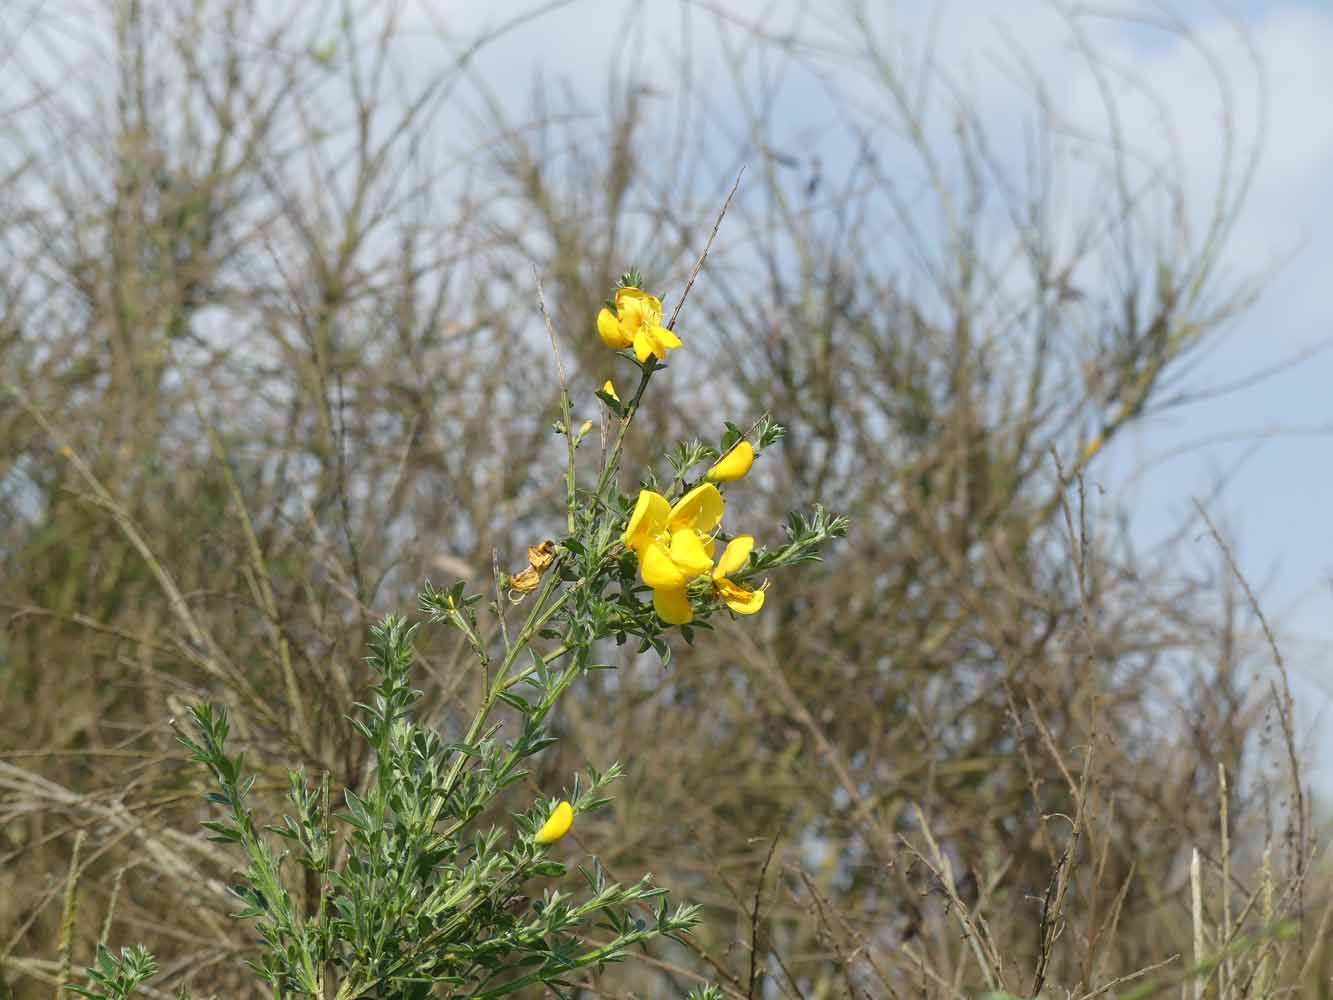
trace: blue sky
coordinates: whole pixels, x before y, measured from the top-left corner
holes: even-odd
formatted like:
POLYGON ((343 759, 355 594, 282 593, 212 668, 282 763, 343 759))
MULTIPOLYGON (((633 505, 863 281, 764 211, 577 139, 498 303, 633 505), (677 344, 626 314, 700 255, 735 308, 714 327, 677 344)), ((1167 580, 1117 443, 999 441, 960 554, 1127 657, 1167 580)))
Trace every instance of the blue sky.
MULTIPOLYGON (((1153 417, 1113 444, 1093 475, 1107 490, 1132 502, 1134 538, 1145 547, 1177 526, 1195 498, 1206 499, 1278 630, 1292 672, 1321 790, 1333 791, 1333 736, 1317 735, 1333 703, 1333 678, 1327 666, 1333 647, 1333 554, 1328 514, 1333 507, 1333 353, 1322 349, 1333 333, 1333 148, 1333 5, 1282 0, 1231 5, 1232 21, 1217 2, 1190 1, 1119 5, 1156 18, 1169 5, 1211 51, 1233 87, 1237 143, 1242 146, 1258 135, 1260 85, 1250 62, 1249 44, 1263 62, 1267 107, 1259 171, 1224 262, 1237 278, 1272 272, 1262 295, 1191 372, 1184 386, 1200 395, 1240 383, 1241 387, 1153 417), (1247 385, 1255 374, 1302 356, 1300 362, 1247 385), (1243 22, 1248 42, 1236 32, 1243 22)), ((939 56, 974 91, 986 118, 1001 124, 1022 114, 1020 93, 992 83, 998 54, 1015 38, 1071 114, 1096 107, 1096 85, 1070 45, 1068 33, 1051 3, 956 0, 948 5, 921 1, 867 5, 904 35, 922 37, 936 15, 941 21, 939 56)), ((660 55, 678 44, 683 4, 664 0, 642 5, 586 0, 555 9, 501 41, 482 56, 502 100, 519 115, 530 99, 532 70, 569 82, 594 105, 604 93, 609 59, 627 57, 620 28, 632 9, 646 30, 635 40, 633 58, 659 62, 661 85, 671 87, 671 64, 660 55)), ((1110 21, 1092 27, 1095 42, 1127 73, 1143 80, 1165 102, 1181 148, 1188 186, 1201 194, 1217 183, 1222 139, 1218 93, 1198 52, 1177 35, 1110 21)), ((709 11, 746 18, 763 9, 777 33, 796 23, 814 36, 844 27, 810 15, 798 21, 796 3, 719 0, 689 6, 695 29, 716 22, 709 11)), ((434 7, 458 36, 513 18, 522 6, 419 0, 434 7)), ((819 111, 797 85, 789 97, 793 143, 817 133, 819 111)), ((1131 105, 1124 122, 1130 142, 1159 143, 1159 127, 1146 105, 1131 105)), ((1217 561, 1211 540, 1192 539, 1201 566, 1217 561)), ((855 94, 856 80, 834 81, 855 94)))

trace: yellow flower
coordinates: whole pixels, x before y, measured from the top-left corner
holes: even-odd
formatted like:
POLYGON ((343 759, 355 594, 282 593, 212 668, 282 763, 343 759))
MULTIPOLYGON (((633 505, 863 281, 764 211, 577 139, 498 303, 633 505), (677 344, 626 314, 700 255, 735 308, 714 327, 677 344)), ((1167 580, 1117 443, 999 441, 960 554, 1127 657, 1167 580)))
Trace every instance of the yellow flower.
POLYGON ((616 403, 620 403, 621 401, 616 391, 612 381, 609 378, 604 384, 602 388, 602 393, 614 400, 616 403))
POLYGON ((752 590, 732 581, 729 577, 740 570, 748 560, 754 547, 754 538, 749 535, 741 535, 733 539, 727 546, 712 573, 714 589, 732 611, 747 615, 756 613, 762 608, 765 597, 764 588, 752 590))
POLYGON ((659 299, 635 287, 621 287, 616 292, 615 311, 605 308, 601 309, 597 317, 597 327, 600 337, 607 346, 616 350, 632 347, 638 360, 641 364, 651 355, 661 360, 665 358, 668 351, 682 346, 680 339, 671 331, 662 326, 662 307, 659 299))
POLYGON ((708 471, 705 478, 711 482, 736 481, 746 475, 752 466, 755 456, 753 448, 748 441, 742 440, 720 458, 708 471))
POLYGON ((566 835, 572 825, 573 819, 572 807, 568 801, 561 801, 556 807, 544 824, 534 836, 534 843, 544 845, 556 842, 566 835))
POLYGON ((694 616, 685 592, 690 581, 712 570, 714 546, 712 534, 722 519, 724 507, 723 497, 712 484, 703 484, 688 493, 673 506, 661 495, 649 490, 642 490, 623 536, 623 543, 637 555, 642 579, 654 592, 654 606, 661 618, 671 624, 686 624, 694 616))

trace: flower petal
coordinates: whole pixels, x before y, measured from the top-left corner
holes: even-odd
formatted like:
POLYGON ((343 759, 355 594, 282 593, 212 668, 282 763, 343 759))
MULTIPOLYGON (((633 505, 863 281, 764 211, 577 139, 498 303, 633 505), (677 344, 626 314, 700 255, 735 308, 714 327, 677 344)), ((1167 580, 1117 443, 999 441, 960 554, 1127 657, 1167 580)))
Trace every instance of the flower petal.
POLYGON ((666 547, 659 542, 653 542, 639 551, 640 571, 644 583, 656 590, 661 589, 679 589, 684 587, 688 581, 688 577, 673 561, 666 547))
POLYGON ((655 355, 654 346, 645 329, 641 327, 634 333, 632 340, 633 347, 636 358, 641 364, 646 361, 649 356, 655 355))
POLYGON ((549 539, 536 546, 529 546, 527 552, 528 561, 531 567, 540 573, 549 567, 554 560, 555 550, 555 543, 549 539))
POLYGON ((597 330, 604 344, 613 349, 622 349, 629 346, 633 341, 632 335, 628 334, 620 320, 608 309, 602 308, 597 316, 597 330))
POLYGON ((659 299, 637 287, 625 286, 617 290, 615 301, 618 313, 624 318, 628 319, 632 330, 641 325, 652 327, 661 326, 662 306, 659 299))
POLYGON ((550 816, 534 837, 534 843, 541 845, 550 844, 560 839, 567 834, 572 825, 573 817, 572 807, 568 801, 561 801, 552 812, 550 816))
POLYGON ((657 538, 666 527, 670 514, 670 506, 665 497, 653 491, 644 489, 640 491, 635 508, 626 527, 622 540, 626 547, 637 553, 645 546, 657 538))
POLYGON ((530 566, 510 577, 509 586, 512 591, 524 594, 532 592, 540 585, 541 573, 535 568, 530 566))
POLYGON ((690 528, 673 533, 669 553, 671 559, 681 571, 691 578, 708 573, 712 568, 713 563, 703 539, 697 532, 690 528))
POLYGON ((660 326, 654 327, 646 324, 634 331, 633 340, 635 352, 641 363, 651 354, 661 360, 665 358, 668 351, 682 346, 682 342, 672 331, 660 326))
POLYGON ((710 468, 705 478, 709 481, 716 482, 738 480, 748 473, 754 461, 754 449, 748 441, 742 440, 710 468))
POLYGON ((618 290, 616 296, 616 310, 628 337, 632 336, 645 325, 646 319, 645 293, 638 289, 627 287, 618 290))
POLYGON ((649 327, 660 328, 662 319, 663 309, 660 299, 650 294, 644 293, 644 320, 649 327))
POLYGON ((667 525, 672 532, 690 528, 703 534, 711 533, 721 521, 724 509, 724 501, 721 494, 713 484, 705 483, 692 490, 683 497, 670 509, 667 525))
MULTIPOLYGON (((648 334, 661 349, 661 356, 666 357, 668 351, 673 351, 684 342, 671 331, 664 327, 649 327, 648 334)), ((661 314, 656 318, 661 320, 661 314)))
POLYGON ((719 595, 731 610, 739 614, 750 615, 757 613, 763 606, 765 598, 765 588, 750 590, 726 579, 715 581, 715 587, 719 595))
POLYGON ((634 308, 640 308, 646 293, 640 288, 630 285, 625 285, 617 288, 615 295, 615 303, 618 312, 632 303, 634 308))
POLYGON ((601 392, 615 401, 620 404, 621 400, 616 391, 612 381, 609 379, 604 383, 601 392))
POLYGON ((755 541, 752 535, 740 535, 729 542, 713 573, 714 580, 724 580, 741 569, 748 560, 753 549, 755 541))
POLYGON ((660 589, 654 591, 654 608, 659 617, 668 624, 681 625, 686 624, 693 619, 693 611, 684 587, 676 589, 660 589))

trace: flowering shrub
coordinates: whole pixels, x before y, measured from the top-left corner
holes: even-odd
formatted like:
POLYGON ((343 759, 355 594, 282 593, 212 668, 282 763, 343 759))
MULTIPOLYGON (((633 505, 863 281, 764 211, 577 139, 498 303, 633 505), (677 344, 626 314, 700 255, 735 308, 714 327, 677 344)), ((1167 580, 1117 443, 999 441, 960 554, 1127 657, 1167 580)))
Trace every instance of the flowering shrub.
MULTIPOLYGON (((554 741, 547 722, 564 691, 598 664, 604 640, 630 641, 668 661, 673 628, 689 641, 717 615, 752 615, 763 609, 770 571, 816 558, 821 544, 846 532, 846 522, 817 508, 811 516, 790 515, 782 543, 770 549, 750 534, 726 535, 722 486, 734 485, 784 432, 765 416, 746 431, 728 424, 717 446, 681 442, 667 458, 673 475, 663 486, 650 471, 630 495, 618 485, 623 445, 650 383, 682 340, 662 322, 662 304, 630 273, 596 320, 598 335, 639 374, 636 390, 623 402, 609 381, 600 390, 606 448, 592 484, 579 483, 577 453, 592 424, 574 429, 572 397, 566 388, 556 429, 567 439, 566 536, 529 547, 524 569, 497 577, 489 612, 498 622, 498 640, 481 627, 482 596, 460 584, 424 587, 419 608, 428 621, 458 629, 474 655, 484 695, 466 731, 450 743, 412 715, 419 694, 410 684, 415 626, 391 615, 372 630, 369 661, 376 680, 355 724, 375 765, 365 788, 336 790, 298 770, 289 774, 290 813, 275 825, 261 825, 247 799, 254 780, 226 749, 229 725, 225 710, 205 704, 192 710, 192 732, 178 736, 194 760, 211 771, 222 816, 204 823, 213 839, 240 847, 247 865, 233 891, 258 932, 260 954, 250 966, 278 997, 497 998, 540 984, 560 997, 573 988, 578 971, 626 958, 635 944, 685 934, 697 921, 696 906, 669 906, 648 875, 628 887, 609 881, 597 863, 579 867, 580 893, 558 887, 568 870, 555 848, 582 814, 606 803, 606 787, 622 773, 618 764, 574 778, 571 788, 531 803, 507 824, 479 828, 478 818, 527 775, 526 762, 554 741), (288 860, 308 872, 318 896, 300 905, 283 874, 288 860), (515 605, 525 612, 515 629, 505 619, 515 605)), ((80 994, 92 998, 125 998, 156 971, 151 956, 136 947, 115 956, 103 948, 80 994)))

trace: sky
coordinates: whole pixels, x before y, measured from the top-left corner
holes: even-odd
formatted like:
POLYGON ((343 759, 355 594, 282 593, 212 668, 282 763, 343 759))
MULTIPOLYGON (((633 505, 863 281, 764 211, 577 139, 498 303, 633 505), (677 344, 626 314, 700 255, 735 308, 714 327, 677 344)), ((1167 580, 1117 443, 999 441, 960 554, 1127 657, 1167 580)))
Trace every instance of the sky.
MULTIPOLYGON (((1184 0, 1167 5, 1144 2, 1118 5, 1146 18, 1138 26, 1119 20, 1090 26, 1096 46, 1162 98, 1174 130, 1189 188, 1202 195, 1218 184, 1224 134, 1218 92, 1198 46, 1146 23, 1168 9, 1184 21, 1230 83, 1236 126, 1231 139, 1242 152, 1261 139, 1262 157, 1224 260, 1228 276, 1262 278, 1263 292, 1211 351, 1196 361, 1183 386, 1202 399, 1148 419, 1110 447, 1093 473, 1098 485, 1129 502, 1133 537, 1146 548, 1178 525, 1196 498, 1206 501, 1280 636, 1315 766, 1314 783, 1327 797, 1333 788, 1333 678, 1328 668, 1333 648, 1333 554, 1329 516, 1333 496, 1333 352, 1324 349, 1333 335, 1333 225, 1333 117, 1326 109, 1333 87, 1333 4, 1287 0, 1233 4, 1184 0)), ((610 60, 634 60, 666 88, 672 85, 671 47, 679 43, 683 15, 702 37, 728 19, 763 15, 777 37, 796 25, 812 39, 846 30, 788 3, 723 0, 687 4, 666 0, 635 5, 609 0, 561 4, 505 36, 479 56, 500 100, 519 117, 531 98, 535 70, 585 96, 592 107, 603 97, 610 60)), ((938 18, 938 56, 968 86, 983 116, 1017 144, 1022 94, 996 82, 997 54, 1015 39, 1071 117, 1097 113, 1098 90, 1052 3, 967 0, 884 3, 868 4, 885 31, 922 39, 938 18)), ((503 24, 532 5, 421 0, 457 38, 503 24)), ((783 92, 794 148, 818 136, 825 96, 796 84, 783 92)), ((1162 142, 1160 122, 1148 104, 1129 102, 1123 124, 1128 141, 1151 147, 1162 142)), ((1191 542, 1202 564, 1217 561, 1212 540, 1201 534, 1191 542)), ((836 85, 855 95, 858 81, 838 79, 836 85)), ((724 68, 704 61, 701 79, 724 68)))

